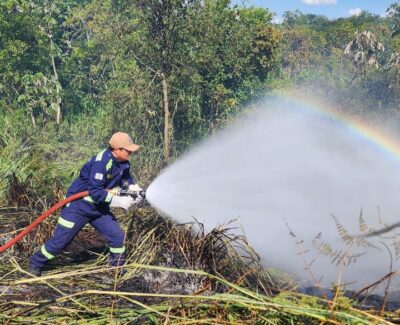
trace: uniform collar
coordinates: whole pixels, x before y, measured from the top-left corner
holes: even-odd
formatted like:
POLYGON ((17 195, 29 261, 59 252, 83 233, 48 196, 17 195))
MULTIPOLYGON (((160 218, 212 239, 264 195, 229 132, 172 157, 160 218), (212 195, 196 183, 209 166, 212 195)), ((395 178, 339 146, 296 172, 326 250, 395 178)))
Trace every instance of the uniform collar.
POLYGON ((129 166, 129 161, 121 161, 121 162, 116 159, 112 153, 110 149, 107 149, 107 153, 111 158, 113 160, 113 164, 114 164, 119 167, 126 168, 126 166, 129 166))

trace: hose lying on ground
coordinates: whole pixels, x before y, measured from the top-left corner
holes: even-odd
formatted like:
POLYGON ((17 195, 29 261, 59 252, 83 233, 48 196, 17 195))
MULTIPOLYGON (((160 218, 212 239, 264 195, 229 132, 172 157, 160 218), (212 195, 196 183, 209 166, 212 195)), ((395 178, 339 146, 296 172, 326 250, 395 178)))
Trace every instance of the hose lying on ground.
POLYGON ((89 191, 83 191, 85 192, 80 192, 69 197, 61 201, 60 201, 47 210, 41 215, 33 222, 16 236, 4 244, 5 245, 0 246, 0 253, 4 252, 6 250, 15 244, 31 231, 36 227, 45 219, 58 209, 71 202, 78 199, 89 195, 89 191))

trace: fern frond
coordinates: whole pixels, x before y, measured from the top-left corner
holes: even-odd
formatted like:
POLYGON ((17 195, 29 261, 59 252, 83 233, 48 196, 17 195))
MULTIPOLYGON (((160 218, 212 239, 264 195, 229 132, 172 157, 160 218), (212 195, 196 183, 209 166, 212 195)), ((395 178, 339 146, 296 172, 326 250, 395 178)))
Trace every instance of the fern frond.
POLYGON ((359 218, 358 217, 359 223, 359 229, 361 233, 363 233, 367 232, 368 228, 364 218, 363 217, 363 210, 361 207, 359 218))

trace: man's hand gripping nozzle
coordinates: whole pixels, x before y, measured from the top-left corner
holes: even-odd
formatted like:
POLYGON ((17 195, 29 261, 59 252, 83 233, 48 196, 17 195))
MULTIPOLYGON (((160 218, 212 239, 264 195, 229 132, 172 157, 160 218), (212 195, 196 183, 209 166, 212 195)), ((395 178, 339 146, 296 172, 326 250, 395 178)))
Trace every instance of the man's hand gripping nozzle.
POLYGON ((146 199, 146 191, 142 189, 139 185, 135 184, 131 184, 126 188, 122 188, 118 187, 111 190, 113 197, 110 206, 115 207, 119 207, 123 208, 127 210, 132 206, 139 207, 149 206, 149 205, 146 199))

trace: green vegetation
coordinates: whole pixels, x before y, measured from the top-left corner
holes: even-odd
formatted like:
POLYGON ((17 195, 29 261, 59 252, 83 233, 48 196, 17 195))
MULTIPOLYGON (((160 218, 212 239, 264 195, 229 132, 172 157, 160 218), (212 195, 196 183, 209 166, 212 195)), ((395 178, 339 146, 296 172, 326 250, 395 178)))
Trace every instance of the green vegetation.
MULTIPOLYGON (((148 185, 165 165, 181 155, 194 144, 227 123, 251 101, 269 91, 300 87, 321 95, 350 112, 361 111, 398 116, 400 93, 400 3, 392 3, 385 18, 364 12, 360 16, 333 20, 320 16, 298 12, 285 12, 283 24, 272 24, 272 13, 266 9, 230 5, 230 0, 150 0, 146 1, 128 0, 2 0, 0 4, 0 196, 1 242, 26 225, 36 215, 61 198, 86 159, 103 147, 112 133, 118 130, 130 133, 143 150, 134 158, 133 172, 141 184, 148 185)), ((100 284, 104 254, 93 252, 84 267, 72 266, 69 272, 53 273, 42 279, 23 279, 26 258, 52 231, 52 222, 42 224, 34 241, 26 239, 11 253, 16 253, 12 263, 1 266, 0 320, 11 323, 124 323, 135 322, 187 324, 210 323, 275 324, 320 323, 386 324, 384 320, 354 308, 353 302, 339 296, 334 302, 281 290, 284 285, 275 285, 263 270, 251 264, 257 259, 253 254, 247 261, 226 257, 221 268, 208 266, 201 261, 164 265, 162 252, 154 250, 169 239, 159 237, 160 223, 154 224, 154 216, 147 216, 153 222, 133 225, 127 221, 123 226, 140 237, 132 238, 130 264, 124 278, 128 283, 146 270, 191 275, 198 287, 183 297, 175 292, 135 293, 127 287, 104 286, 100 284), (44 287, 52 292, 51 298, 44 295, 12 298, 18 290, 31 292, 44 287), (67 280, 74 275, 82 292, 73 291, 75 284, 67 280)), ((200 246, 212 255, 217 248, 209 243, 216 239, 224 253, 227 247, 221 232, 215 232, 212 237, 202 234, 197 238, 200 246)), ((175 244, 185 260, 195 248, 188 244, 193 235, 193 229, 178 233, 187 241, 175 244)), ((176 228, 169 224, 169 231, 177 238, 176 228)))
MULTIPOLYGON (((309 324, 393 324, 374 313, 355 308, 356 302, 339 294, 332 300, 310 296, 292 291, 285 279, 286 289, 279 283, 283 274, 264 270, 243 237, 231 236, 227 228, 218 228, 205 235, 200 224, 178 226, 168 220, 161 218, 149 207, 135 210, 135 215, 119 215, 127 229, 128 263, 122 268, 127 272, 120 274, 120 269, 104 267, 106 260, 104 242, 92 228, 84 229, 63 255, 55 261, 57 268, 48 271, 40 278, 30 276, 26 271, 26 257, 51 233, 52 225, 46 222, 41 225, 37 233, 25 238, 2 257, 9 262, 0 266, 1 281, 0 320, 4 323, 14 324, 25 323, 52 324, 123 324, 127 323, 140 324, 309 324)), ((9 213, 7 220, 0 220, 10 230, 22 226, 21 222, 29 220, 29 212, 19 209, 17 215, 9 213)), ((4 235, 15 233, 11 231, 4 235)))

